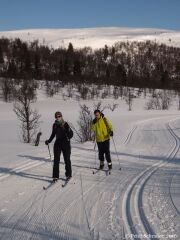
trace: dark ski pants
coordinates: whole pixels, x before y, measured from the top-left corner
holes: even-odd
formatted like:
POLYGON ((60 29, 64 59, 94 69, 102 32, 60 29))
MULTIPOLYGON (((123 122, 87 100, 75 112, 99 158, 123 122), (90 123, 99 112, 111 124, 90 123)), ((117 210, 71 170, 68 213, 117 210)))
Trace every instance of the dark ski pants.
POLYGON ((62 143, 58 141, 55 141, 54 146, 54 157, 53 174, 53 178, 59 178, 59 167, 61 151, 63 154, 65 166, 65 173, 66 177, 71 177, 72 175, 71 162, 70 158, 71 152, 71 146, 69 142, 65 143, 62 143))
POLYGON ((103 142, 97 142, 98 149, 99 153, 99 159, 100 161, 104 161, 104 154, 106 159, 106 160, 109 164, 111 162, 110 149, 110 140, 107 140, 103 142))

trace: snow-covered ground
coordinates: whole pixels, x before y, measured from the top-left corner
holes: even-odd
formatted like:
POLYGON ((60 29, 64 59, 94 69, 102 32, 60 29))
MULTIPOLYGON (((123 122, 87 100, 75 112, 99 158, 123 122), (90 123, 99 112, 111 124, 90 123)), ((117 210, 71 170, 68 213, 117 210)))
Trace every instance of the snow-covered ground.
POLYGON ((170 46, 180 47, 180 32, 171 30, 164 29, 142 28, 105 27, 104 27, 99 28, 91 28, 69 29, 30 29, 11 31, 0 32, 0 37, 19 38, 25 41, 31 42, 35 40, 38 40, 40 44, 44 44, 54 48, 63 47, 67 47, 70 41, 76 48, 88 46, 93 47, 93 49, 97 48, 104 47, 104 45, 112 46, 115 42, 122 41, 143 41, 150 40, 166 44, 170 46))
MULTIPOLYGON (((98 165, 97 152, 93 150, 95 144, 91 142, 79 144, 72 140, 72 157, 73 179, 66 187, 62 188, 63 179, 45 191, 42 186, 48 186, 51 179, 52 167, 47 147, 43 142, 50 136, 52 124, 54 120, 54 111, 61 110, 65 119, 75 124, 78 117, 79 103, 73 100, 64 101, 57 97, 51 98, 41 98, 35 104, 42 116, 41 129, 43 133, 38 147, 20 142, 18 136, 18 122, 12 109, 14 104, 0 102, 0 153, 0 239, 4 240, 11 239, 44 239, 71 239, 75 240, 88 239, 100 240, 123 239, 157 239, 161 240, 170 239, 180 239, 180 127, 180 112, 175 110, 163 111, 144 111, 144 99, 134 99, 133 111, 129 112, 125 103, 118 99, 119 107, 113 112, 105 110, 106 115, 113 125, 115 135, 114 139, 118 155, 117 157, 113 141, 111 141, 111 150, 113 165, 112 175, 106 176, 105 172, 100 172, 94 175, 92 173, 93 168, 98 165)), ((62 157, 60 167, 61 177, 64 178, 64 166, 62 157)), ((50 144, 51 154, 54 144, 50 144)), ((93 105, 90 101, 84 102, 93 105)))

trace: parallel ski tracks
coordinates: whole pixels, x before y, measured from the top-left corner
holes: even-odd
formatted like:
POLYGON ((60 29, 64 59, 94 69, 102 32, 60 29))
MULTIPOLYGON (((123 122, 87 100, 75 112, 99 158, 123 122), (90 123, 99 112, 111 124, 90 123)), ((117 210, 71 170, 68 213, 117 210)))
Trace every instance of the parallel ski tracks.
MULTIPOLYGON (((68 198, 69 191, 73 190, 73 188, 69 189, 70 185, 68 188, 64 189, 62 193, 64 197, 67 196, 65 202, 62 203, 64 204, 60 206, 61 214, 56 217, 58 218, 55 224, 56 225, 57 224, 60 231, 56 234, 58 234, 58 237, 63 237, 64 232, 66 236, 71 233, 72 235, 72 231, 70 231, 70 227, 72 220, 73 216, 70 213, 73 207, 73 209, 79 209, 79 205, 82 197, 80 193, 80 189, 78 190, 72 199, 70 195, 68 198)), ((47 231, 48 227, 46 223, 47 222, 49 222, 49 216, 51 215, 52 218, 54 218, 54 213, 53 215, 54 209, 54 208, 57 204, 59 197, 57 197, 46 210, 43 206, 43 218, 45 223, 46 229, 47 231), (45 219, 48 217, 48 220, 45 219)), ((95 181, 95 183, 83 192, 84 198, 90 191, 94 189, 97 183, 95 181)), ((82 222, 82 211, 80 215, 80 212, 78 215, 78 219, 76 218, 77 221, 76 224, 79 222, 79 226, 81 226, 82 222)), ((75 237, 78 234, 75 230, 73 233, 75 237)), ((103 183, 104 178, 105 180, 106 178, 106 176, 105 176, 101 179, 103 183)), ((79 173, 76 173, 76 177, 78 174, 79 173)))
MULTIPOLYGON (((178 152, 180 148, 180 137, 174 132, 170 126, 169 122, 167 126, 170 133, 174 138, 176 142, 176 146, 175 153, 171 158, 172 159, 175 157, 178 152)), ((174 209, 176 210, 176 214, 177 212, 180 216, 180 212, 179 210, 174 203, 171 192, 171 187, 174 175, 174 173, 171 177, 171 178, 169 182, 169 194, 171 201, 172 204, 174 209)))
POLYGON ((37 203, 41 198, 41 193, 37 193, 29 199, 19 208, 7 219, 1 224, 1 228, 3 228, 8 229, 3 233, 2 234, 1 239, 13 239, 16 234, 18 234, 17 231, 21 232, 21 237, 23 237, 23 234, 25 239, 26 234, 28 231, 28 229, 30 233, 31 231, 29 227, 24 227, 23 228, 22 224, 26 223, 26 226, 28 226, 28 223, 30 223, 32 218, 36 221, 36 216, 35 218, 36 212, 37 212, 39 207, 37 203), (10 222, 11 222, 11 228, 8 227, 10 222), (14 233, 14 231, 16 228, 16 233, 14 233), (26 210, 23 209, 27 208, 26 209, 26 210), (32 213, 33 211, 33 215, 32 213))
POLYGON ((124 142, 125 145, 129 143, 135 130, 137 129, 137 125, 135 125, 131 130, 127 136, 124 142))
POLYGON ((32 169, 30 168, 36 167, 40 165, 44 164, 44 163, 37 161, 39 162, 33 162, 31 161, 27 163, 22 165, 22 166, 14 168, 15 169, 12 169, 7 173, 0 174, 0 180, 2 180, 12 175, 20 173, 25 170, 32 169))
MULTIPOLYGON (((9 171, 8 171, 4 173, 0 173, 0 181, 12 176, 18 174, 22 172, 30 169, 44 164, 47 163, 46 160, 46 158, 44 158, 44 161, 40 160, 34 160, 36 161, 28 159, 28 161, 27 162, 13 168, 10 168, 9 171)), ((21 154, 23 157, 23 154, 27 154, 27 151, 23 152, 21 154)), ((34 151, 36 150, 31 150, 31 153, 35 154, 34 151)), ((42 152, 43 152, 42 149, 37 153, 42 152)), ((40 155, 41 157, 41 154, 40 155)))
POLYGON ((145 235, 148 240, 147 235, 155 235, 155 233, 153 229, 147 219, 144 211, 143 204, 143 198, 142 200, 144 187, 146 183, 149 179, 158 169, 166 164, 173 159, 176 155, 180 148, 180 140, 179 138, 174 132, 171 128, 169 122, 166 126, 169 132, 174 139, 174 145, 172 149, 169 153, 167 157, 166 161, 158 161, 160 162, 154 164, 146 169, 141 173, 137 176, 136 176, 128 187, 124 194, 122 205, 122 216, 124 221, 124 225, 126 233, 126 239, 143 239, 145 235))

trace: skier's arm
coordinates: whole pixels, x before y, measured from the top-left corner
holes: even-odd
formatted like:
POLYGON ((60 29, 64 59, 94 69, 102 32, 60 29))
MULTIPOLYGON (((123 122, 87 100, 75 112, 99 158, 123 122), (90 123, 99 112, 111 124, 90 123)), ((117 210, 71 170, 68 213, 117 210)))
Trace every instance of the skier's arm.
POLYGON ((113 129, 111 124, 107 118, 104 118, 105 123, 108 131, 108 133, 112 138, 114 134, 113 133, 113 129))
POLYGON ((66 136, 69 138, 67 139, 71 139, 73 136, 73 132, 68 123, 66 122, 65 121, 64 127, 66 134, 66 136))
POLYGON ((50 143, 54 138, 56 133, 55 132, 55 125, 53 125, 52 132, 52 133, 48 141, 50 143))
POLYGON ((113 131, 113 130, 112 126, 110 122, 106 117, 106 121, 108 128, 108 130, 113 131))

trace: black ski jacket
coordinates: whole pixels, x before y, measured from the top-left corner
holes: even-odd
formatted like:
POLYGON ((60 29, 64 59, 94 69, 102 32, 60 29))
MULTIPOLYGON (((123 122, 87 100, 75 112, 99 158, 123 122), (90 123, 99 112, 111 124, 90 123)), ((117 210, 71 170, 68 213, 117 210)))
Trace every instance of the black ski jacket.
POLYGON ((50 143, 54 138, 56 135, 56 141, 63 143, 64 142, 70 142, 70 140, 73 136, 73 132, 71 128, 69 126, 67 122, 62 126, 58 121, 55 121, 52 128, 52 133, 48 141, 50 143))

